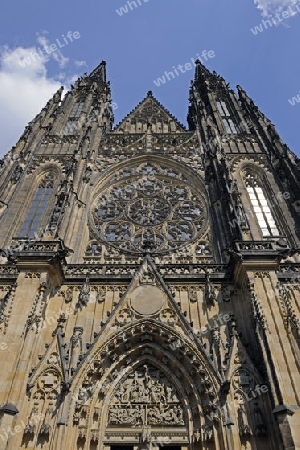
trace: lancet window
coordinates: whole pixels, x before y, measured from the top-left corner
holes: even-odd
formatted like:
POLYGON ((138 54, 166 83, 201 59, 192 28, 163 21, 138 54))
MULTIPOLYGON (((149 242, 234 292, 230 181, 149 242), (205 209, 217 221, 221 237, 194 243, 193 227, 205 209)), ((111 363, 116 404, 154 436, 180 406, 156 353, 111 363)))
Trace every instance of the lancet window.
POLYGON ((246 178, 246 186, 254 212, 261 230, 263 237, 275 236, 279 236, 279 231, 276 225, 274 217, 269 204, 262 188, 259 182, 255 176, 247 173, 246 178))
POLYGON ((84 106, 84 102, 76 102, 70 114, 69 119, 65 126, 62 134, 65 135, 72 135, 76 134, 76 129, 78 124, 78 120, 82 111, 84 106))
POLYGON ((41 182, 39 186, 33 199, 24 222, 22 228, 20 232, 20 236, 24 236, 33 237, 38 230, 41 225, 42 218, 45 211, 49 202, 53 189, 53 176, 48 174, 41 182))
POLYGON ((227 134, 237 134, 237 130, 234 124, 234 123, 230 117, 231 116, 226 104, 224 101, 217 101, 217 105, 220 115, 221 115, 223 124, 225 128, 227 134))

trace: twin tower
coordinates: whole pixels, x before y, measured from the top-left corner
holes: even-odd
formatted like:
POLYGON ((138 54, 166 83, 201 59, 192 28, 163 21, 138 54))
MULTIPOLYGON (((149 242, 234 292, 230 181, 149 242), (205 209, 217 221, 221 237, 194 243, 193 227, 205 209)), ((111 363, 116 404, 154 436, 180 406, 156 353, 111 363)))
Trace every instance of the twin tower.
POLYGON ((238 96, 218 74, 209 72, 198 60, 189 96, 188 129, 184 126, 149 93, 115 128, 110 88, 104 61, 90 75, 79 78, 62 100, 60 89, 26 128, 18 143, 0 162, 0 450, 31 449, 56 450, 152 450, 164 447, 168 450, 295 450, 300 448, 299 372, 300 244, 300 161, 282 141, 273 125, 238 85, 238 96))

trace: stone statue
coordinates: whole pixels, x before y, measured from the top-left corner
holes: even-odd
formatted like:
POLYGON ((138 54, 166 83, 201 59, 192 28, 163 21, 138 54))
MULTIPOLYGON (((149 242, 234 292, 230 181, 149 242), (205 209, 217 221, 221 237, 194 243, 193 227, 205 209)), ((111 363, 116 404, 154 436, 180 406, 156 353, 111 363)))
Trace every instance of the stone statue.
POLYGON ((70 345, 71 346, 70 353, 70 369, 72 370, 76 370, 79 359, 80 354, 82 350, 82 338, 83 328, 79 327, 75 327, 73 331, 73 334, 71 338, 70 345))
POLYGON ((213 286, 210 280, 209 274, 208 276, 207 274, 206 280, 204 297, 206 302, 209 304, 213 304, 216 300, 216 294, 213 286))
POLYGON ((79 297, 78 298, 78 302, 81 307, 82 303, 85 307, 89 301, 90 297, 90 291, 89 278, 87 277, 80 291, 79 297))

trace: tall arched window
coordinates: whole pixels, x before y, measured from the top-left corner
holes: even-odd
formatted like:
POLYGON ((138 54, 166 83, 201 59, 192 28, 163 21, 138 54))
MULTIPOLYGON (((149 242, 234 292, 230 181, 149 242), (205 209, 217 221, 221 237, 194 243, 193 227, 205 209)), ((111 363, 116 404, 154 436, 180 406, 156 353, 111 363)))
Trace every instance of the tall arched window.
POLYGON ((217 106, 223 122, 227 134, 237 134, 237 130, 229 112, 226 103, 223 101, 217 101, 217 106))
POLYGON ((40 227, 42 218, 53 190, 53 175, 47 175, 41 182, 33 199, 24 222, 21 230, 19 234, 21 238, 24 236, 33 237, 40 227))
POLYGON ((277 227, 270 207, 264 193, 262 188, 257 180, 254 175, 247 173, 245 180, 246 186, 254 212, 262 232, 263 237, 275 236, 279 236, 279 231, 277 227))
POLYGON ((82 101, 80 101, 75 103, 73 108, 70 114, 69 119, 66 124, 62 133, 64 135, 72 135, 76 134, 76 131, 78 123, 79 118, 82 111, 85 103, 82 101))

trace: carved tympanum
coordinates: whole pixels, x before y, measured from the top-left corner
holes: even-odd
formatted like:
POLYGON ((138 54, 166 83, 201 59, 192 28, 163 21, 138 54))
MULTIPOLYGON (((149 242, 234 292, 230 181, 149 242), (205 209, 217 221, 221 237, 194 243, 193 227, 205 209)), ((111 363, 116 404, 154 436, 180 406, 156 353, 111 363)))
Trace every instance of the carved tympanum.
POLYGON ((157 369, 147 365, 144 366, 131 373, 126 380, 122 380, 118 386, 109 408, 109 417, 108 421, 110 425, 143 425, 184 426, 184 420, 182 407, 176 391, 168 379, 157 369))

